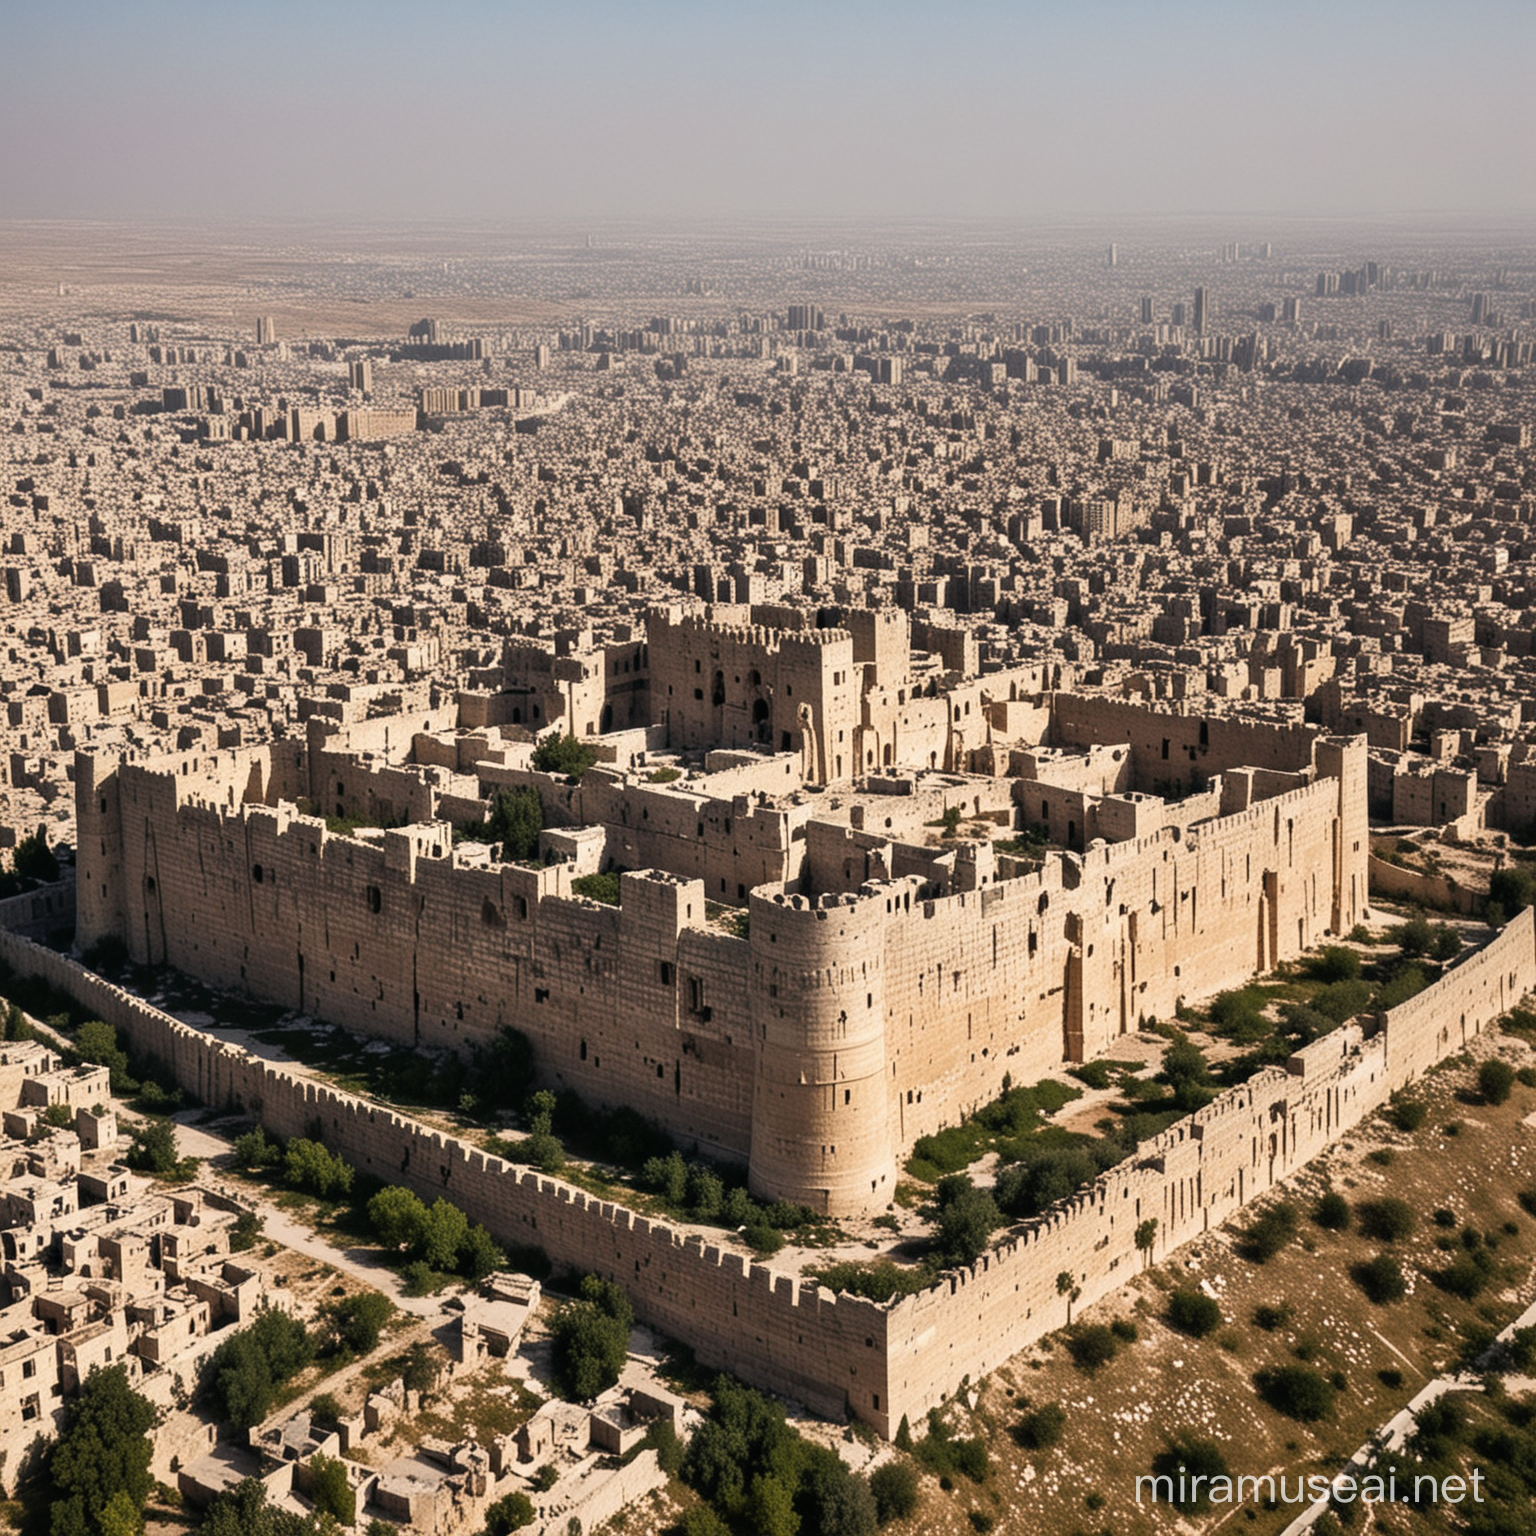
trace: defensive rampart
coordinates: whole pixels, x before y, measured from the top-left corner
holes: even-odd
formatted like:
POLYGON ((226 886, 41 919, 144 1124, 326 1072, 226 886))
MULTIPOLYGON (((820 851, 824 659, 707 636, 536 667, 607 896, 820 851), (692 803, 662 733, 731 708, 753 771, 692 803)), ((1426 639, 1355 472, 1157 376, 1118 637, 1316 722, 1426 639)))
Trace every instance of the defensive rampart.
POLYGON ((1079 1309, 1113 1290, 1132 1273, 1234 1215, 1245 1203, 1295 1172, 1435 1063, 1462 1048, 1536 985, 1536 911, 1526 909, 1489 943, 1420 994, 1380 1017, 1370 1038, 1355 1026, 1328 1035, 1292 1057, 1284 1069, 1267 1069, 1177 1124, 1073 1198, 1022 1228, 969 1268, 951 1273, 939 1285, 894 1305, 890 1312, 887 1409, 875 1424, 888 1434, 904 1413, 914 1420, 966 1375, 982 1375, 1067 1321, 1069 1303, 1057 1280, 1067 1275, 1079 1309), (1137 1248, 1137 1229, 1151 1218, 1157 1223, 1150 1250, 1137 1248))
POLYGON ((865 1300, 832 1294, 627 1210, 567 1184, 503 1160, 382 1106, 296 1074, 182 1023, 67 958, 12 934, 0 932, 0 957, 17 971, 37 975, 122 1032, 137 1051, 159 1059, 181 1085, 212 1105, 238 1107, 281 1136, 317 1136, 353 1165, 386 1181, 411 1187, 425 1198, 448 1197, 506 1242, 539 1245, 558 1264, 601 1274, 624 1285, 640 1317, 690 1345, 701 1359, 837 1419, 851 1413, 870 1418, 870 1399, 884 1400, 886 1309, 865 1300))
POLYGON ((1141 1264, 1157 1259, 1231 1216, 1253 1197, 1287 1177, 1442 1058, 1463 1048, 1536 984, 1536 913, 1529 909, 1432 987, 1380 1018, 1370 1037, 1354 1026, 1329 1035, 1180 1122, 1072 1199, 1015 1231, 973 1267, 953 1272, 925 1292, 885 1306, 824 1291, 504 1160, 380 1106, 299 1076, 185 1025, 64 957, 11 933, 0 933, 0 957, 17 970, 39 975, 124 1032, 136 1049, 163 1060, 179 1082, 212 1104, 236 1104, 282 1135, 317 1134, 356 1166, 429 1196, 445 1194, 507 1241, 539 1244, 555 1261, 614 1278, 626 1287, 640 1316, 691 1345, 701 1359, 832 1416, 854 1413, 888 1436, 904 1414, 914 1421, 966 1377, 983 1375, 1067 1320, 1058 1276, 1069 1275, 1079 1308, 1112 1291, 1141 1264), (1137 1229, 1156 1218, 1152 1248, 1137 1247, 1137 1229))

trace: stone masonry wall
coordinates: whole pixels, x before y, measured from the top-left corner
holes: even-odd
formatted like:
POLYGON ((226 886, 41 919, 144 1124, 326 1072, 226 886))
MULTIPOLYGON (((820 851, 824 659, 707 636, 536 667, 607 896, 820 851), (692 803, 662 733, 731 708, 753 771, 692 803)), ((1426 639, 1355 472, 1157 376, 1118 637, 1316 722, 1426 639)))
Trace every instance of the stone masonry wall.
POLYGON ((1068 1272, 1079 1289, 1079 1308, 1110 1292, 1148 1258, 1156 1260, 1236 1213, 1246 1202, 1291 1174, 1445 1056, 1459 1051, 1536 985, 1536 910, 1526 910, 1439 982, 1386 1015, 1369 1040, 1356 1028, 1338 1030, 1175 1125, 1074 1198, 1016 1230, 973 1267, 953 1272, 925 1292, 886 1306, 824 1292, 549 1178, 519 1168, 385 1108, 299 1076, 182 1024, 68 959, 11 933, 0 933, 0 956, 16 969, 39 975, 121 1030, 138 1050, 163 1060, 179 1082, 212 1104, 237 1104, 281 1135, 316 1134, 355 1165, 431 1197, 443 1193, 507 1241, 539 1243, 557 1262, 603 1274, 625 1285, 640 1316, 692 1346, 701 1359, 832 1416, 855 1413, 888 1437, 904 1414, 914 1421, 966 1377, 983 1375, 1067 1320, 1056 1276, 1068 1272), (1135 1245, 1136 1226, 1151 1216, 1158 1220, 1155 1247, 1145 1258, 1135 1245))
POLYGON ((387 1108, 293 1073, 184 1024, 65 957, 7 932, 0 932, 0 957, 16 970, 38 975, 120 1030, 136 1051, 159 1058, 180 1084, 212 1105, 238 1107, 281 1136, 316 1135, 354 1166, 387 1182, 405 1185, 429 1200, 442 1194, 507 1242, 539 1245, 558 1264, 597 1273, 623 1284, 641 1318, 691 1346, 704 1364, 724 1368, 835 1419, 853 1411, 867 1418, 870 1399, 883 1399, 886 1310, 859 1298, 837 1297, 642 1216, 527 1168, 519 1167, 387 1108))

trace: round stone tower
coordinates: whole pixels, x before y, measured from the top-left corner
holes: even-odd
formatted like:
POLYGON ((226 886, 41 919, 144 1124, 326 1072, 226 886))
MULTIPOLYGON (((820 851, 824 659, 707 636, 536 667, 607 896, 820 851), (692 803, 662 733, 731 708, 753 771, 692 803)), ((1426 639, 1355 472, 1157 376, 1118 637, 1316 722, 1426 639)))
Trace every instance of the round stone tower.
POLYGON ((883 971, 887 894, 790 896, 752 896, 750 934, 752 1023, 756 1055, 749 1183, 758 1197, 792 1200, 831 1215, 852 1214, 890 1203, 896 1174, 891 1137, 883 971))

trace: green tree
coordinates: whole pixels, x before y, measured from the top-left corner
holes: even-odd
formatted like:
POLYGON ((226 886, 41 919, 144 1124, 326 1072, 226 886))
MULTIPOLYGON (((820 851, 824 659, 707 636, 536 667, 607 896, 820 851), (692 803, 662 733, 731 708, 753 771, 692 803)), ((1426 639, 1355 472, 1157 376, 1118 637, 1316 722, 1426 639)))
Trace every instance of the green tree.
POLYGON ((82 1024, 74 1039, 74 1052, 81 1061, 89 1064, 105 1066, 109 1069, 111 1090, 116 1095, 125 1096, 136 1091, 138 1084, 129 1074, 128 1055, 118 1047, 115 1028, 100 1020, 89 1020, 82 1024))
POLYGON ((315 1344, 304 1324, 284 1312, 263 1306, 247 1327, 223 1341, 207 1362, 204 1379, 222 1416, 242 1430, 259 1423, 269 1412, 280 1386, 312 1360, 315 1344))
POLYGON ((581 1283, 579 1299, 561 1306, 553 1323, 554 1377, 562 1396, 572 1401, 587 1401, 617 1383, 628 1355, 628 1340, 635 1316, 622 1287, 588 1274, 581 1283))
POLYGON ((377 1346, 382 1330, 394 1313, 394 1306, 383 1294, 373 1291, 365 1291, 326 1304, 321 1310, 322 1323, 328 1332, 330 1352, 344 1351, 357 1355, 367 1354, 377 1346))
POLYGON ((371 1197, 367 1207, 368 1220, 380 1243, 389 1249, 417 1248, 425 1225, 427 1212, 424 1202, 412 1191, 400 1186, 386 1186, 371 1197))
POLYGON ((1201 1514, 1211 1509, 1209 1493, 1212 1480, 1229 1475, 1228 1463, 1218 1443, 1185 1431, 1171 1439, 1165 1449, 1154 1456, 1150 1467, 1154 1476, 1170 1478, 1175 1492, 1175 1506, 1184 1514, 1201 1514), (1179 1500, 1180 1475, 1185 1474, 1183 1502, 1179 1500))
POLYGON ((1326 1230, 1341 1231, 1347 1230, 1352 1222, 1352 1215, 1348 1201, 1342 1193, 1330 1189, 1321 1196, 1314 1210, 1313 1219, 1316 1224, 1326 1230))
POLYGON ((800 1519, 794 1508, 791 1493, 778 1478, 768 1475, 760 1475, 752 1481, 749 1503, 749 1516, 756 1536, 796 1536, 800 1526, 800 1519))
POLYGON ((547 1172, 555 1172, 565 1164, 565 1150, 553 1131, 553 1118, 558 1105, 557 1097, 546 1089, 532 1094, 525 1108, 531 1134, 516 1144, 516 1154, 530 1164, 547 1172))
POLYGON ((173 1125, 169 1121, 155 1120, 142 1125, 135 1133, 125 1159, 129 1168, 163 1177, 176 1173, 180 1167, 173 1125))
POLYGON ((58 859, 48 845, 47 828, 40 825, 36 831, 16 845, 12 860, 12 871, 20 880, 47 883, 59 880, 60 870, 58 859))
POLYGON ((418 1340, 407 1352, 405 1365, 401 1372, 402 1383, 407 1390, 424 1395, 432 1390, 438 1380, 438 1367, 426 1345, 418 1340))
POLYGON ((597 760, 596 750, 571 736, 551 736, 542 739, 535 748, 531 760, 532 767, 538 772, 564 776, 577 782, 597 760))
POLYGON ((309 1496, 317 1511, 332 1516, 343 1525, 353 1525, 356 1517, 356 1495, 348 1477, 346 1464, 338 1459, 318 1454, 309 1461, 310 1482, 309 1496))
POLYGON ((1359 978, 1361 968, 1360 956, 1355 950, 1341 945, 1332 945, 1323 947, 1309 962, 1309 968, 1313 976, 1325 983, 1331 983, 1359 978))
POLYGON ((693 1504, 685 1513, 680 1526, 683 1536, 733 1536, 730 1529, 709 1504, 693 1504))
MULTIPOLYGON (((154 1483, 148 1472, 153 1448, 149 1436, 160 1420, 159 1411, 129 1385, 126 1364, 94 1370, 66 1410, 65 1422, 47 1463, 52 1489, 51 1536, 112 1536, 107 1527, 121 1527, 124 1496, 137 1517, 154 1483)), ((133 1530, 143 1529, 140 1517, 133 1530)))
POLYGON ((1416 1217, 1411 1207, 1400 1198, 1388 1196, 1360 1203, 1355 1210, 1361 1232, 1369 1238, 1388 1243, 1399 1241, 1410 1235, 1416 1224, 1416 1217))
POLYGON ((526 861, 536 857, 543 825, 542 807, 537 789, 530 784, 497 790, 486 827, 492 839, 502 844, 502 857, 509 861, 526 861))
POLYGON ((1020 1417, 1013 1430, 1014 1438, 1022 1448, 1030 1450, 1044 1450, 1054 1447, 1061 1440, 1066 1424, 1066 1413, 1060 1404, 1052 1402, 1027 1411, 1020 1417))
POLYGON ((1388 939, 1398 944, 1403 959, 1416 959, 1428 955, 1434 946, 1435 936, 1433 929, 1423 914, 1419 912, 1408 921, 1389 930, 1388 939))
POLYGON ((1497 905, 1506 919, 1512 917, 1536 900, 1536 874, 1525 864, 1512 864, 1491 873, 1489 885, 1489 901, 1491 905, 1497 905))
POLYGON ((836 1453, 825 1447, 806 1446, 800 1459, 803 1467, 797 1505, 803 1509, 806 1526, 822 1536, 872 1536, 878 1524, 876 1506, 868 1483, 864 1478, 854 1475, 836 1453))
POLYGON ((120 1490, 111 1497, 97 1522, 100 1536, 137 1536, 144 1530, 144 1519, 141 1509, 126 1490, 120 1490))
POLYGON ((250 1131, 243 1134, 236 1139, 233 1150, 238 1165, 243 1169, 265 1168, 279 1165, 283 1156, 281 1146, 267 1137, 264 1128, 258 1125, 250 1131))
POLYGON ((674 1149, 665 1156, 653 1156, 643 1165, 642 1176, 647 1185, 658 1192, 669 1206, 682 1208, 687 1196, 688 1167, 681 1153, 674 1149))
POLYGON ((456 1270, 459 1252, 468 1238, 470 1223, 465 1213, 451 1202, 440 1196, 426 1212, 416 1244, 419 1257, 434 1270, 451 1271, 456 1270))
POLYGON ((1173 1327, 1193 1337, 1204 1337, 1214 1332, 1223 1322, 1221 1309, 1214 1299, 1197 1290, 1182 1287, 1169 1296, 1168 1319, 1173 1327))
POLYGON ((1172 1090, 1176 1108, 1191 1113, 1207 1104, 1215 1096, 1216 1088, 1204 1054, 1197 1045, 1185 1038, 1172 1043, 1165 1052, 1160 1075, 1172 1090))
POLYGON ((870 1476, 870 1487, 875 1503, 878 1522, 883 1525, 894 1519, 906 1518, 915 1512, 919 1497, 918 1477, 912 1466, 907 1461, 891 1461, 877 1468, 870 1476))
POLYGON ((1384 1305, 1402 1299, 1406 1292, 1406 1280, 1398 1261, 1389 1255, 1381 1254, 1354 1267, 1352 1276, 1370 1301, 1378 1305, 1384 1305))
POLYGON ((505 1267, 508 1261, 505 1251, 498 1245, 484 1226, 475 1224, 469 1226, 457 1256, 457 1271, 471 1282, 478 1282, 488 1275, 505 1267))
POLYGON ((250 1477, 214 1497, 210 1502, 198 1527, 198 1536, 319 1536, 319 1521, 313 1516, 301 1516, 268 1503, 266 1486, 257 1478, 250 1477))
POLYGON ((1495 1058, 1484 1061, 1479 1067, 1477 1080, 1479 1093, 1488 1105, 1501 1105, 1509 1099, 1516 1079, 1515 1070, 1506 1062, 1495 1058))
POLYGON ((937 1211, 935 1249, 942 1263, 954 1265, 971 1264, 986 1249, 992 1232, 1004 1221, 992 1194, 976 1187, 968 1174, 954 1174, 941 1179, 936 1190, 937 1211))
POLYGON ((511 1492, 489 1505, 485 1513, 484 1536, 505 1536, 532 1523, 535 1517, 534 1507, 526 1495, 520 1492, 511 1492))
POLYGON ((1315 1422, 1327 1417, 1332 1411, 1338 1391, 1329 1378, 1311 1367, 1297 1364, 1262 1370, 1255 1375, 1254 1380, 1259 1393, 1269 1405, 1287 1416, 1303 1422, 1315 1422))
POLYGON ((306 1138, 292 1138, 286 1145, 284 1156, 286 1182, 293 1188, 308 1190, 323 1199, 343 1196, 350 1193, 355 1170, 338 1155, 333 1153, 320 1142, 306 1138))

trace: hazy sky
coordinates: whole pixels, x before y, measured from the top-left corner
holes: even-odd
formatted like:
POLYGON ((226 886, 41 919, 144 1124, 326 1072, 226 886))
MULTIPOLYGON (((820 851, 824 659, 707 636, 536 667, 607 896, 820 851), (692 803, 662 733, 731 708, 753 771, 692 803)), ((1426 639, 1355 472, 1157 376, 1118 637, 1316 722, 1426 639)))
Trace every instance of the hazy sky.
POLYGON ((505 0, 307 0, 0 0, 0 217, 462 219, 795 217, 1025 217, 1052 214, 1468 212, 1523 217, 1536 210, 1536 0, 1012 0, 691 3, 687 0, 505 0))

